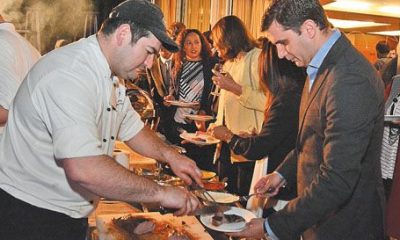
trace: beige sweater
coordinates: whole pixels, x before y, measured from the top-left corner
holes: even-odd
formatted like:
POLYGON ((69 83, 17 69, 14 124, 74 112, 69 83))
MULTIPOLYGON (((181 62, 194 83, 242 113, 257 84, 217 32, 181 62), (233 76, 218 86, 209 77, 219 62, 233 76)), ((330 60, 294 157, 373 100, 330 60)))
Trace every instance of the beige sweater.
POLYGON ((260 88, 259 82, 258 65, 258 60, 261 50, 257 48, 254 48, 243 57, 237 60, 228 61, 223 65, 224 70, 230 74, 234 80, 236 82, 242 86, 242 94, 238 96, 228 91, 222 90, 219 101, 216 125, 222 125, 224 118, 225 120, 225 124, 233 133, 237 134, 240 132, 250 132, 254 127, 259 132, 262 126, 266 101, 266 95, 260 88))

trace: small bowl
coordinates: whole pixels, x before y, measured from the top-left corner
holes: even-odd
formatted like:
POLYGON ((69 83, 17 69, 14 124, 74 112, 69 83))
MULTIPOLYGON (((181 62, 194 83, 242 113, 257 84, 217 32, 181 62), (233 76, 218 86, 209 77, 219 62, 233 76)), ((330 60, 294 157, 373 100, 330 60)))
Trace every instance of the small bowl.
POLYGON ((207 190, 216 191, 220 191, 224 190, 227 185, 227 183, 226 182, 214 181, 204 181, 202 182, 203 184, 205 189, 207 190))

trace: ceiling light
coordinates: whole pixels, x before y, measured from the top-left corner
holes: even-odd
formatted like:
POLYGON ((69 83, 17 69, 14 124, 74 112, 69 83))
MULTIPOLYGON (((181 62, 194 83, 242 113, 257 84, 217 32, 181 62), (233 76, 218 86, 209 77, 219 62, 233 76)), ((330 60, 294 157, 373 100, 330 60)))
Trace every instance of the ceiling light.
POLYGON ((390 31, 374 32, 369 32, 369 34, 385 35, 390 36, 400 36, 400 30, 395 30, 397 31, 390 31))
POLYGON ((350 28, 367 27, 380 26, 391 25, 389 24, 384 23, 380 23, 365 21, 346 20, 338 19, 334 19, 328 18, 329 22, 333 24, 334 27, 339 28, 344 28, 342 29, 350 28))
POLYGON ((335 10, 347 10, 352 9, 363 10, 367 10, 371 7, 371 3, 357 1, 339 0, 335 1, 335 2, 324 5, 325 10, 326 9, 335 10))

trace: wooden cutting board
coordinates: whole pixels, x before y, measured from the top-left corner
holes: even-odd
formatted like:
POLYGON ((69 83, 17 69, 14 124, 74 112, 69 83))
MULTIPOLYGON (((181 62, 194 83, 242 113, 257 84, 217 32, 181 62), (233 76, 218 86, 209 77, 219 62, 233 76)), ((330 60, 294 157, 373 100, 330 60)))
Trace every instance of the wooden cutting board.
POLYGON ((117 214, 101 214, 96 216, 96 224, 98 232, 99 238, 101 240, 119 240, 112 236, 108 231, 108 227, 112 220, 112 219, 121 217, 126 216, 145 216, 153 218, 163 222, 167 222, 172 226, 179 228, 182 228, 183 221, 185 226, 184 229, 193 236, 195 240, 212 240, 213 238, 207 233, 205 229, 195 216, 185 216, 177 217, 170 214, 161 215, 160 213, 156 212, 151 212, 149 213, 139 213, 117 214))

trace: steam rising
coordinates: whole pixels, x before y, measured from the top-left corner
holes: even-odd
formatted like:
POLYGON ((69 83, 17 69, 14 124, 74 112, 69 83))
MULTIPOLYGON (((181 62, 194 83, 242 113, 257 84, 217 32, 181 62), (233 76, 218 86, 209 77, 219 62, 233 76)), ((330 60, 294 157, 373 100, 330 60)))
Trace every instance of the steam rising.
POLYGON ((76 1, 70 0, 0 0, 0 12, 6 20, 15 24, 17 29, 39 50, 43 53, 52 50, 57 39, 65 38, 70 41, 74 41, 82 37, 86 31, 86 36, 98 29, 92 29, 95 25, 93 19, 96 19, 96 15, 93 11, 94 7, 90 0, 80 0, 76 1), (85 27, 85 20, 86 22, 86 30, 85 27))

